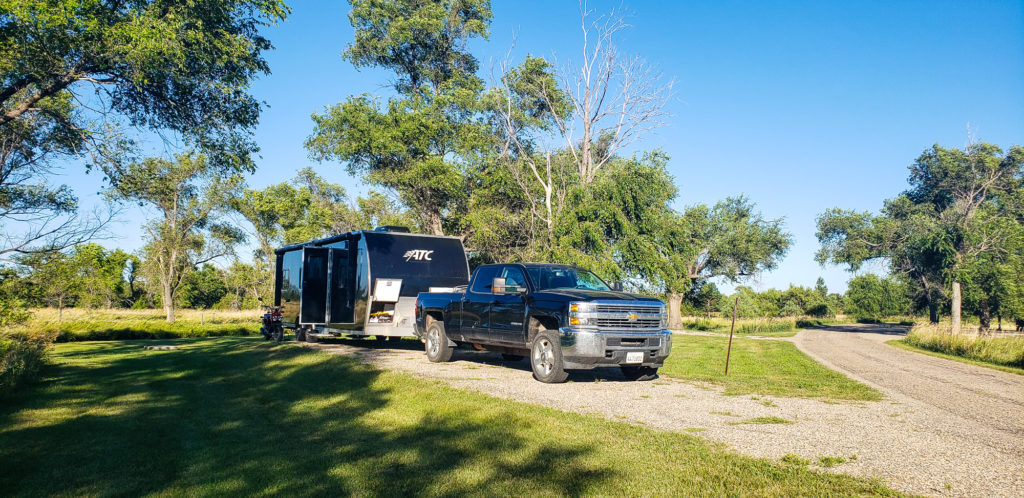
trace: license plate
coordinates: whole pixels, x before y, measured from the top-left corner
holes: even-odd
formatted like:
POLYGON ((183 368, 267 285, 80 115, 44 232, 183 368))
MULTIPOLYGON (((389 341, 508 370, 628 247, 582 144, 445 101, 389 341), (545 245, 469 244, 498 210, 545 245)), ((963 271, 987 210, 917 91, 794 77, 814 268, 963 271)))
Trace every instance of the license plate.
POLYGON ((644 358, 644 352, 627 352, 626 354, 625 363, 642 363, 644 358))

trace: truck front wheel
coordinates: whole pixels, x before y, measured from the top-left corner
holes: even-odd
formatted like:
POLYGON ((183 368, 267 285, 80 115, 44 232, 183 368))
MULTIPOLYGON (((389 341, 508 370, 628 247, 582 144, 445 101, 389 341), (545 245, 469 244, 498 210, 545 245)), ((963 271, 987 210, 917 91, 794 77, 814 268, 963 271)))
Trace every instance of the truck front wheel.
POLYGON ((425 347, 428 360, 436 363, 449 361, 452 357, 454 348, 449 345, 449 341, 445 332, 443 322, 439 321, 434 321, 428 327, 426 332, 425 347))
POLYGON ((537 333, 532 344, 530 357, 534 378, 545 383, 561 383, 567 381, 568 373, 564 371, 564 366, 559 338, 553 333, 546 330, 542 330, 537 333))

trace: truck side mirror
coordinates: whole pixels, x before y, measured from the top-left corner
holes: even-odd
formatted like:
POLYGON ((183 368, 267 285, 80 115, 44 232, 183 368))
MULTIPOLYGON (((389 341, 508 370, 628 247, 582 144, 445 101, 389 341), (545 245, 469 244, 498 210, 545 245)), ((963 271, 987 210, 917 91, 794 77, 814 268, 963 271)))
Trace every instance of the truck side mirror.
POLYGON ((612 290, 618 292, 622 292, 623 290, 623 286, 622 282, 613 282, 611 288, 612 286, 612 290))
POLYGON ((497 294, 504 294, 505 292, 506 282, 504 278, 497 277, 492 280, 492 293, 497 294))

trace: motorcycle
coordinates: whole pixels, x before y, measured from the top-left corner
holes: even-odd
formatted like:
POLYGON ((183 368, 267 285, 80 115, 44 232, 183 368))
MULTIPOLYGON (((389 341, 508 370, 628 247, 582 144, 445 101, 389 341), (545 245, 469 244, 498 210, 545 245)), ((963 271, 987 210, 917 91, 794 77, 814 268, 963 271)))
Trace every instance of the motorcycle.
POLYGON ((262 317, 262 324, 260 331, 266 340, 274 339, 277 342, 281 342, 284 335, 284 331, 282 323, 282 308, 279 306, 262 306, 267 310, 262 317))

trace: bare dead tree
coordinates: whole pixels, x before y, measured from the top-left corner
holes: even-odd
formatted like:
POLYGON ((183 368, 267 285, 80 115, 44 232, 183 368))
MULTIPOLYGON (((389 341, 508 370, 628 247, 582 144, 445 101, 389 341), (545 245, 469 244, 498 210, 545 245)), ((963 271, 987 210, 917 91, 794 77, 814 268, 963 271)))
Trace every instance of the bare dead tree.
POLYGON ((583 38, 581 57, 578 62, 569 61, 559 73, 559 80, 572 105, 571 115, 557 117, 556 123, 562 139, 576 162, 581 181, 585 184, 592 182, 597 171, 622 149, 639 140, 647 133, 666 124, 665 120, 669 115, 666 107, 673 94, 673 80, 665 82, 662 73, 639 56, 622 56, 614 42, 615 37, 629 26, 620 13, 614 11, 593 19, 593 11, 588 9, 585 0, 580 1, 580 25, 583 38))

